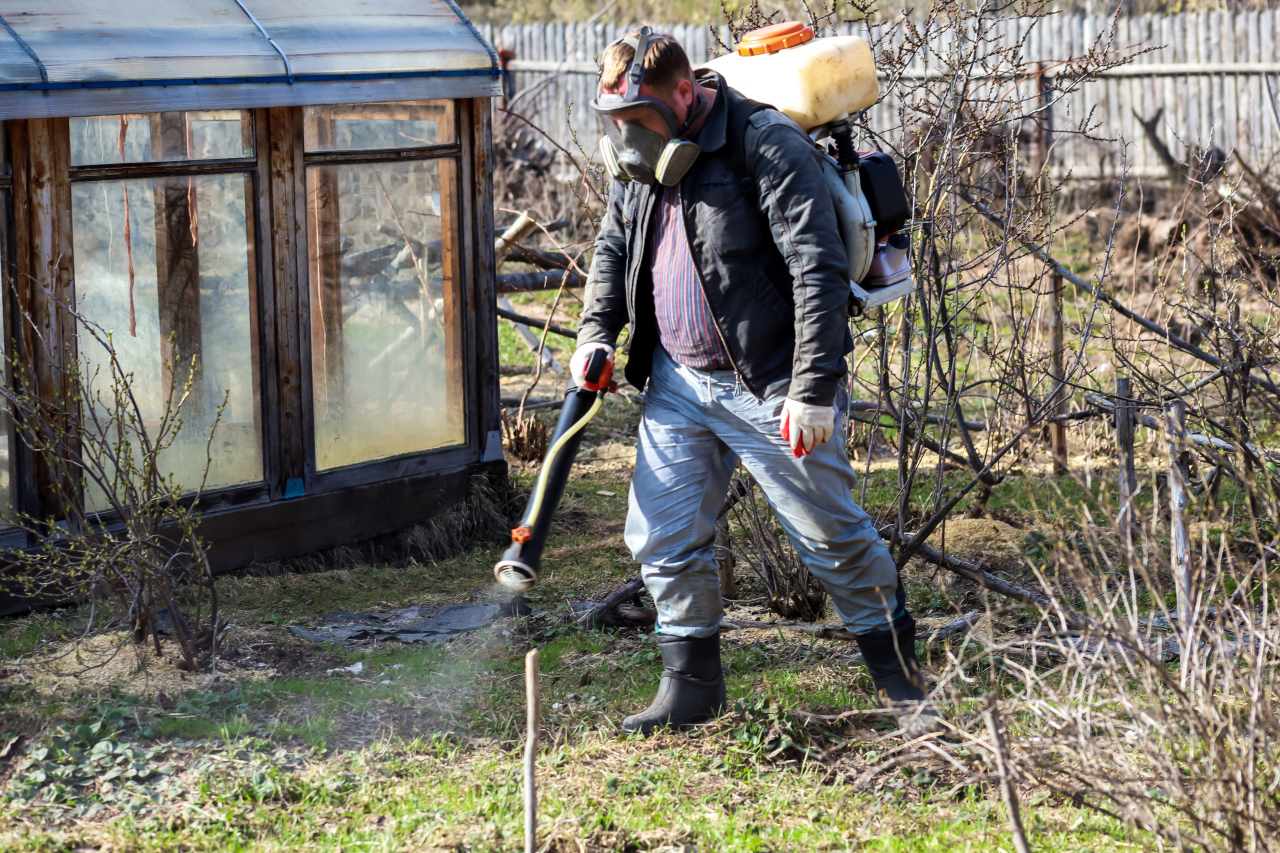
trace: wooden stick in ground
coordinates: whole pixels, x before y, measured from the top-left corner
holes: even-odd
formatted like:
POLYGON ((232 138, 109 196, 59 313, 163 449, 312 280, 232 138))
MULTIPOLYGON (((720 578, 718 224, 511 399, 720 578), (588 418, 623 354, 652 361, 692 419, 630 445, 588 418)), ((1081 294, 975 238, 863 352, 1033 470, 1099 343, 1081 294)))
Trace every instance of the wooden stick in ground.
POLYGON ((527 712, 527 734, 524 763, 525 853, 534 853, 537 849, 537 804, 536 781, 536 760, 538 745, 539 713, 539 656, 537 648, 527 652, 525 663, 527 712))
MULTIPOLYGON (((1051 384, 1060 391, 1052 411, 1053 415, 1059 415, 1064 413, 1067 394, 1065 387, 1064 343, 1065 331, 1063 305, 1063 277, 1055 273, 1051 276, 1053 288, 1052 305, 1051 358, 1051 384)), ((1058 421, 1051 421, 1049 428, 1050 441, 1055 473, 1064 474, 1068 471, 1066 425, 1058 421)))
POLYGON ((1189 487, 1184 472, 1182 456, 1186 448, 1186 407, 1182 401, 1171 402, 1166 411, 1166 435, 1169 459, 1168 484, 1170 515, 1171 567, 1176 589, 1177 611, 1182 652, 1180 659, 1182 688, 1186 688, 1195 647, 1195 593, 1191 569, 1190 546, 1186 512, 1189 501, 1189 487))
POLYGON ((1119 461, 1118 473, 1120 501, 1119 528, 1122 535, 1126 562, 1132 563, 1132 556, 1134 525, 1133 502, 1137 487, 1133 425, 1132 388, 1129 377, 1116 377, 1115 431, 1119 461))
POLYGON ((1017 792, 1013 784, 1012 775, 1008 762, 1008 755, 996 701, 993 696, 988 704, 985 713, 988 730, 992 740, 992 748, 997 773, 999 777, 1003 798, 1006 806, 1015 849, 1019 853, 1030 853, 1031 849, 1027 840, 1021 818, 1017 792))

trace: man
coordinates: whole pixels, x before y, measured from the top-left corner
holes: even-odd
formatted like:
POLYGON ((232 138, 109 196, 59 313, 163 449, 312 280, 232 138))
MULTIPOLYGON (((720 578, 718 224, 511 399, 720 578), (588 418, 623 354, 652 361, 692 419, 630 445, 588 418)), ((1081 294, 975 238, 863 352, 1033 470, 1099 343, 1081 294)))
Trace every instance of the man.
POLYGON ((720 714, 726 705, 718 629, 723 612, 714 552, 715 522, 737 461, 751 473, 774 508, 800 558, 829 592, 846 627, 855 633, 880 697, 913 732, 931 728, 938 718, 927 705, 914 650, 914 631, 894 562, 866 513, 852 499, 855 477, 835 428, 847 405, 842 386, 852 342, 847 326, 848 264, 816 147, 794 122, 781 113, 748 100, 711 71, 696 76, 677 41, 644 29, 610 46, 605 54, 598 98, 592 104, 606 125, 605 160, 614 177, 591 268, 571 372, 578 383, 593 351, 612 348, 623 326, 630 324, 628 381, 646 390, 625 537, 658 610, 657 632, 665 669, 651 707, 623 721, 624 731, 648 733, 659 726, 700 723, 720 714))

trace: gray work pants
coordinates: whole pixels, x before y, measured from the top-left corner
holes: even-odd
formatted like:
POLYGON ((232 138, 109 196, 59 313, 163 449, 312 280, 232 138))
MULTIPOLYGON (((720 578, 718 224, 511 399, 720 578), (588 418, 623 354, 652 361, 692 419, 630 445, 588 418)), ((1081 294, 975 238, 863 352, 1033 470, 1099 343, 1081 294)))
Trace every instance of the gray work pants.
MULTIPOLYGON (((717 632, 723 613, 714 546, 716 515, 722 506, 734 467, 739 460, 761 486, 801 560, 828 591, 847 629, 856 633, 885 628, 905 611, 894 562, 866 512, 851 497, 856 479, 843 446, 840 416, 833 438, 798 460, 778 432, 784 397, 757 400, 732 371, 699 371, 679 365, 659 346, 646 390, 624 540, 642 569, 643 579, 656 604, 660 634, 703 638, 717 632)), ((842 391, 839 408, 846 408, 842 391)))

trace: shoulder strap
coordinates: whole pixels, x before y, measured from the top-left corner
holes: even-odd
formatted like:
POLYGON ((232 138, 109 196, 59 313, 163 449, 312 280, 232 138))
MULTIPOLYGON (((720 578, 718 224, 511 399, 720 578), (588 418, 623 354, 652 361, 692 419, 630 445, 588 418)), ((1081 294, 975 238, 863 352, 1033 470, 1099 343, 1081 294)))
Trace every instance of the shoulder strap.
POLYGON ((728 125, 728 140, 729 156, 735 174, 739 175, 744 194, 748 197, 754 199, 758 196, 752 164, 746 155, 746 134, 749 128, 751 117, 759 112, 775 108, 766 104, 743 98, 744 103, 739 109, 730 111, 728 125))

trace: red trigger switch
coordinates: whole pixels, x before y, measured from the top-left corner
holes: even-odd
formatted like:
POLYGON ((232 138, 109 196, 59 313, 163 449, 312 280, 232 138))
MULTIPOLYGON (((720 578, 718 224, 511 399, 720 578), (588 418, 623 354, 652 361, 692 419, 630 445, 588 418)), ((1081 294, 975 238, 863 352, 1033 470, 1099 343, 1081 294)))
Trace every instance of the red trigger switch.
POLYGON ((614 359, 612 354, 603 349, 597 349, 591 356, 584 373, 583 389, 595 393, 607 389, 611 391, 616 390, 616 383, 611 383, 614 366, 614 359))

